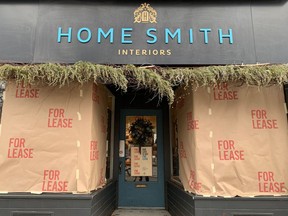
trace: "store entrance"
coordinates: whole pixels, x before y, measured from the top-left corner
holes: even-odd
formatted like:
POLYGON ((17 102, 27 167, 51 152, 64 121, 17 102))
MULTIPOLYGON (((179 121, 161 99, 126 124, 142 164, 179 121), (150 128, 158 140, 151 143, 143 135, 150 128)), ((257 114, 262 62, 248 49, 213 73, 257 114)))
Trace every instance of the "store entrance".
POLYGON ((155 207, 164 208, 164 174, 163 139, 162 110, 154 110, 126 109, 122 109, 120 113, 120 131, 119 154, 119 198, 118 203, 119 207, 155 207))

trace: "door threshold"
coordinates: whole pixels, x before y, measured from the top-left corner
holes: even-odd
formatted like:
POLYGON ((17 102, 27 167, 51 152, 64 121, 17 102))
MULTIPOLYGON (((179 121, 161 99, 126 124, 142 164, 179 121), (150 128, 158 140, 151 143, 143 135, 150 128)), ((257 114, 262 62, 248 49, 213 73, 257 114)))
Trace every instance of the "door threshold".
POLYGON ((120 206, 116 209, 123 209, 134 210, 132 209, 138 210, 142 210, 140 209, 146 210, 150 210, 148 209, 155 210, 165 210, 165 208, 163 207, 122 207, 120 206))
POLYGON ((167 210, 163 209, 158 209, 154 207, 150 208, 152 207, 126 207, 124 208, 119 208, 115 210, 112 214, 112 216, 136 216, 134 215, 141 216, 171 216, 167 210))

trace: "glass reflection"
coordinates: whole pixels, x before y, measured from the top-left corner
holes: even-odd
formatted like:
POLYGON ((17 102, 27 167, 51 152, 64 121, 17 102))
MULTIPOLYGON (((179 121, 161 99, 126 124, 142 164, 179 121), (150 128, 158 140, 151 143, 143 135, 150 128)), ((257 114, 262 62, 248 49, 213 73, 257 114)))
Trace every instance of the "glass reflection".
POLYGON ((130 182, 135 181, 139 182, 144 181, 157 181, 157 127, 156 116, 126 116, 126 125, 125 152, 125 180, 130 182))

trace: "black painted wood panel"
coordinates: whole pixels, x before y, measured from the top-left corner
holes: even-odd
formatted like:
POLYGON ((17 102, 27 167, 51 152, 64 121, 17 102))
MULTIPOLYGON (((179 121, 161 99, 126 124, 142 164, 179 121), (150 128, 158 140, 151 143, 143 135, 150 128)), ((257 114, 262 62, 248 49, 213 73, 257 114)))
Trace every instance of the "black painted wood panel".
POLYGON ((274 196, 258 197, 234 197, 230 198, 216 197, 207 197, 197 196, 186 192, 179 186, 173 182, 168 182, 168 209, 172 216, 239 216, 288 216, 288 196, 272 197, 274 196))
POLYGON ((44 215, 50 213, 54 216, 99 216, 110 216, 116 207, 116 182, 111 182, 103 188, 96 191, 90 194, 43 194, 39 195, 23 193, 4 194, 0 195, 0 216, 6 216, 19 215, 21 212, 22 216, 31 214, 31 212, 38 213, 35 215, 44 215))

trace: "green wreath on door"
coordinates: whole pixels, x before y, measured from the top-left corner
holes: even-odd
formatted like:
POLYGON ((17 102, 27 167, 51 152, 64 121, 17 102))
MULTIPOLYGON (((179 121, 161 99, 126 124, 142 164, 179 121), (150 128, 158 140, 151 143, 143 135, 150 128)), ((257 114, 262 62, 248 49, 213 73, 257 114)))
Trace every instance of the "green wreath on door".
POLYGON ((141 147, 148 146, 152 146, 153 144, 153 128, 154 128, 151 122, 152 121, 147 120, 143 118, 137 118, 131 125, 129 129, 129 132, 131 136, 133 145, 137 146, 139 147, 139 151, 141 154, 141 147))

